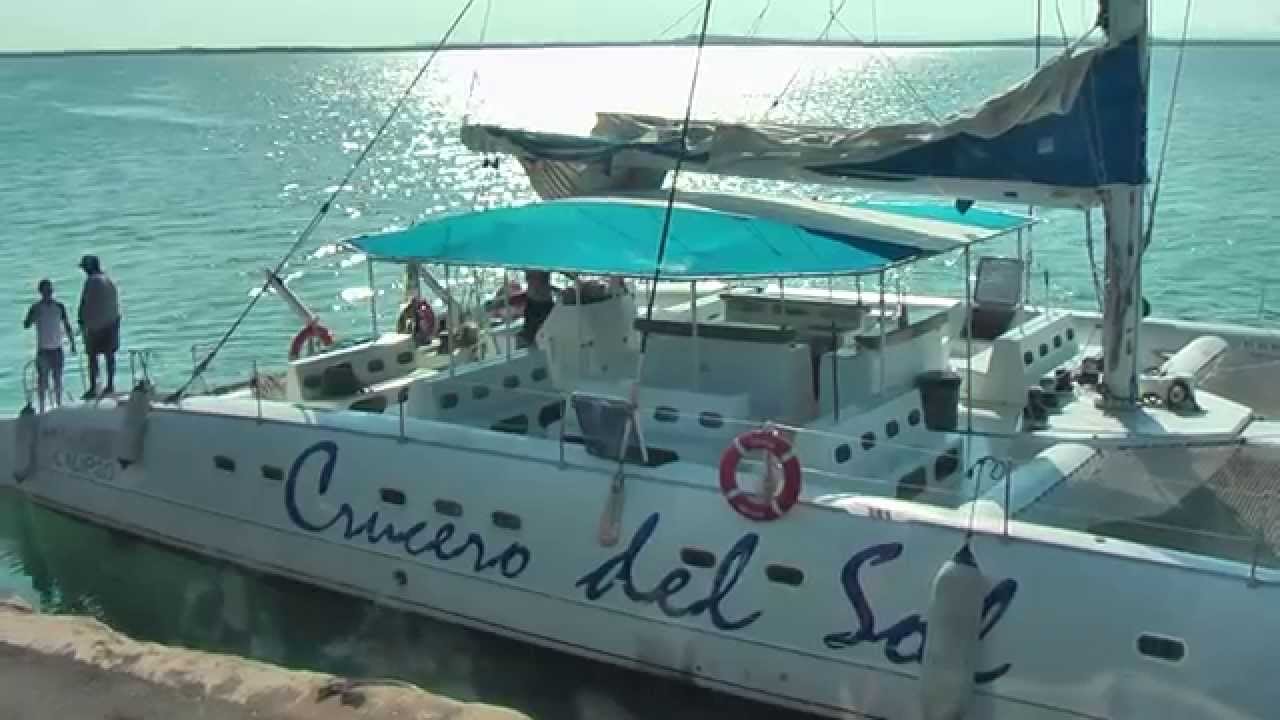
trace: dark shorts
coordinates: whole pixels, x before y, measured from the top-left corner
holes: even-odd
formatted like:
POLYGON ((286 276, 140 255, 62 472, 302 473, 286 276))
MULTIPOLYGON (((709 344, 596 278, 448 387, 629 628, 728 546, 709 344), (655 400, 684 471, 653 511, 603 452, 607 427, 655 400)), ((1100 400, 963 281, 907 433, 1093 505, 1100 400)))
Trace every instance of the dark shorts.
POLYGON ((90 355, 107 354, 113 354, 119 350, 119 338, 120 320, 118 319, 106 327, 86 331, 85 344, 86 353, 90 355))
POLYGON ((38 350, 36 358, 36 367, 40 374, 51 373, 58 375, 62 373, 64 362, 64 356, 62 348, 56 348, 52 349, 42 349, 38 350))

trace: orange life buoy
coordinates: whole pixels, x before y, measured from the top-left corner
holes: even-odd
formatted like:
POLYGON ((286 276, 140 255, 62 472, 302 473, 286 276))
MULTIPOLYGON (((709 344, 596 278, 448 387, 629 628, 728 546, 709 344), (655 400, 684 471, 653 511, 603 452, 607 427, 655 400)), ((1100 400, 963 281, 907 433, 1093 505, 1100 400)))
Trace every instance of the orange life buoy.
POLYGON ((769 521, 781 517, 798 501, 801 487, 801 466, 799 461, 792 453, 791 443, 775 429, 756 429, 739 434, 721 456, 719 467, 720 488, 733 509, 748 519, 759 521, 769 521), (782 466, 783 482, 780 490, 774 497, 762 497, 745 491, 738 485, 737 468, 743 456, 751 450, 763 450, 782 466))
POLYGON ((297 360, 301 356, 304 346, 311 341, 317 341, 321 347, 328 347, 332 345, 334 340, 330 331, 316 319, 308 324, 293 337, 289 352, 289 361, 297 360))
POLYGON ((419 345, 426 345, 431 343, 435 336, 437 321, 435 313, 429 302, 419 296, 411 300, 401 312, 396 324, 397 332, 412 334, 419 345))

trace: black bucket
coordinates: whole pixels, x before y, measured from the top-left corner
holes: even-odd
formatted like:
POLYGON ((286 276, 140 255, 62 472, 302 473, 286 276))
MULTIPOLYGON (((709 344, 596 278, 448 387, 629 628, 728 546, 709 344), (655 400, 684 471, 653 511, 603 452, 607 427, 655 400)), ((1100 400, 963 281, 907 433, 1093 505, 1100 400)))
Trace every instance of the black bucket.
POLYGON ((962 377, 955 373, 946 371, 930 371, 917 376, 917 384, 921 392, 925 426, 932 431, 953 431, 958 428, 959 416, 958 407, 962 377))

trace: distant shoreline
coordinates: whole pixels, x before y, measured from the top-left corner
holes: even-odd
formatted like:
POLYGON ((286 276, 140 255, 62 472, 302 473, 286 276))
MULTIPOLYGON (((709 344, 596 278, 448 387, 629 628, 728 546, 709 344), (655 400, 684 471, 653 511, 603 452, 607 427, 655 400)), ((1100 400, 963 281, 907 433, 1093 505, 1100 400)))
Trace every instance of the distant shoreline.
MULTIPOLYGON (((432 50, 433 44, 412 45, 335 46, 321 45, 299 45, 228 47, 204 47, 186 46, 165 48, 111 49, 92 49, 49 51, 0 51, 0 59, 103 56, 208 55, 270 54, 388 53, 393 52, 422 52, 432 50)), ((1035 47, 1034 38, 999 40, 949 41, 890 41, 875 43, 848 41, 818 41, 783 38, 752 38, 729 36, 708 37, 707 44, 714 46, 840 47, 927 48, 1035 47)), ((450 50, 506 49, 540 49, 682 47, 696 44, 694 37, 666 40, 644 41, 582 41, 451 43, 444 48, 450 50)), ((1264 47, 1280 46, 1280 39, 1198 39, 1186 41, 1189 46, 1264 47)), ((1050 51, 1061 46, 1061 38, 1046 37, 1041 40, 1041 46, 1050 51)), ((1152 43, 1158 46, 1178 45, 1177 39, 1153 38, 1152 43)))

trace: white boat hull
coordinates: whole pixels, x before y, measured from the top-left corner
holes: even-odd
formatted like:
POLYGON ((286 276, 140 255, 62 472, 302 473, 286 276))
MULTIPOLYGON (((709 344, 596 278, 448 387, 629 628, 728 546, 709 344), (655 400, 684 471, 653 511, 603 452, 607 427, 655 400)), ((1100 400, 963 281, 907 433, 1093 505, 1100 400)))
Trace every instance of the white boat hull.
MULTIPOLYGON (((853 505, 812 496, 775 523, 753 523, 732 512, 715 487, 713 468, 680 462, 653 469, 628 468, 620 543, 601 547, 597 530, 615 466, 567 445, 562 466, 556 442, 410 419, 402 441, 395 416, 308 412, 268 402, 260 421, 251 402, 201 399, 185 409, 157 408, 149 418, 143 461, 123 469, 105 448, 123 417, 123 409, 68 408, 42 417, 37 472, 19 486, 31 499, 51 508, 163 543, 448 621, 639 670, 664 674, 744 697, 836 717, 920 718, 920 664, 929 582, 963 540, 964 528, 949 520, 884 511, 866 514, 853 505)), ((1273 658, 1268 639, 1280 636, 1276 579, 1263 570, 1261 585, 1248 582, 1249 567, 1014 522, 1008 539, 980 535, 973 547, 990 582, 973 718, 1265 718, 1278 697, 1273 688, 1246 680, 1273 658), (1186 656, 1174 663, 1138 652, 1142 634, 1181 640, 1186 656)))

